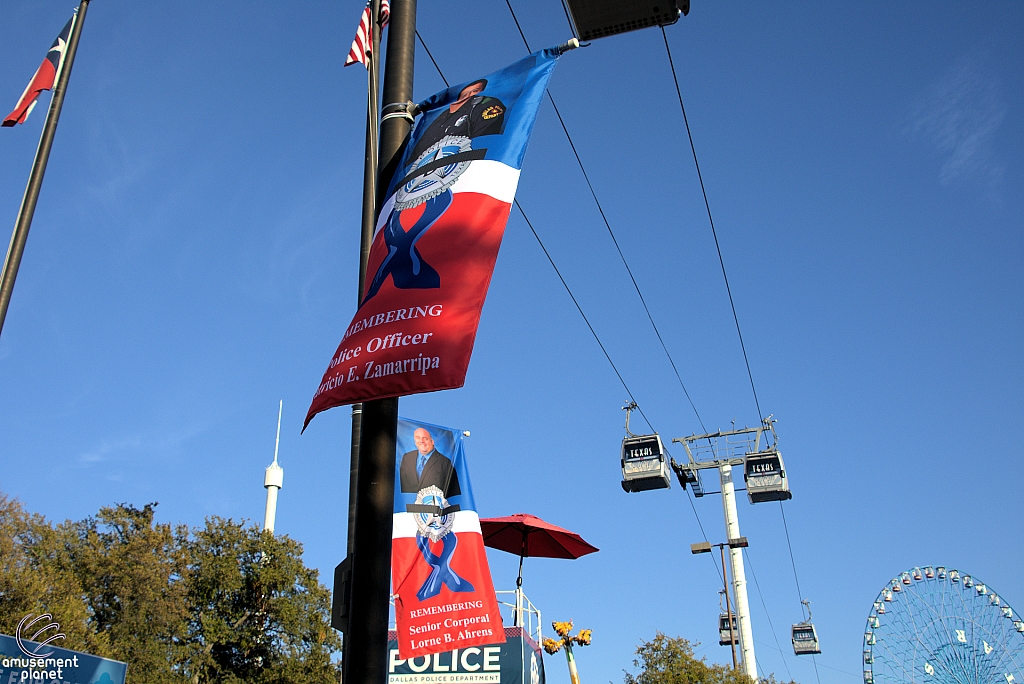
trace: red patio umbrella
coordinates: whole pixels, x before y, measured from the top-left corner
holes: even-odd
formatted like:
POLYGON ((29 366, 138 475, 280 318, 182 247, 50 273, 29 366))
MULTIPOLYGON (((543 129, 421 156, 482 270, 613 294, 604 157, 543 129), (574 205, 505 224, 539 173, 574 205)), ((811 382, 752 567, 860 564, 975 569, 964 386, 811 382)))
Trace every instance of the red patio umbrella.
POLYGON ((481 519, 480 522, 485 545, 494 548, 518 555, 520 559, 517 583, 517 594, 521 591, 523 557, 540 557, 574 559, 600 550, 584 540, 577 534, 547 522, 531 514, 519 513, 511 516, 481 519))

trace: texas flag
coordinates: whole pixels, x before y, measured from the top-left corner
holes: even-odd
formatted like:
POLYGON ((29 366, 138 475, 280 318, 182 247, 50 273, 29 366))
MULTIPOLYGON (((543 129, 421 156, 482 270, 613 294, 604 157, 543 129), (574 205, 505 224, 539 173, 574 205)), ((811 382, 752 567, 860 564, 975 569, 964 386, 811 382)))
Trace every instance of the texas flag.
POLYGON ((540 51, 488 76, 451 87, 424 101, 380 213, 368 261, 363 299, 315 393, 304 424, 317 413, 336 406, 389 397, 461 387, 465 381, 480 316, 519 179, 522 164, 540 103, 559 55, 557 48, 540 51))
POLYGON ((392 573, 399 657, 403 659, 487 644, 504 643, 505 635, 487 561, 480 524, 472 492, 461 431, 430 424, 400 418, 397 432, 395 503, 393 520, 392 573))
POLYGON ((77 8, 74 13, 56 39, 19 100, 15 108, 2 122, 2 127, 11 127, 15 125, 24 123, 34 107, 40 94, 44 91, 52 89, 58 79, 64 63, 66 47, 77 15, 77 8))

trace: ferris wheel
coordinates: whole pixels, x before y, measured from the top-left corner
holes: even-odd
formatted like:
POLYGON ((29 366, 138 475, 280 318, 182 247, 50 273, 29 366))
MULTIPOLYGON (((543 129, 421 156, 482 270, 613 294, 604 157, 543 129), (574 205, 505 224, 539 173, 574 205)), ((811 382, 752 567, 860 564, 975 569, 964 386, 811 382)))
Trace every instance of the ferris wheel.
POLYGON ((972 576, 941 566, 929 566, 902 573, 883 588, 874 602, 868 617, 863 646, 864 684, 1024 684, 1024 620, 989 587, 972 576))

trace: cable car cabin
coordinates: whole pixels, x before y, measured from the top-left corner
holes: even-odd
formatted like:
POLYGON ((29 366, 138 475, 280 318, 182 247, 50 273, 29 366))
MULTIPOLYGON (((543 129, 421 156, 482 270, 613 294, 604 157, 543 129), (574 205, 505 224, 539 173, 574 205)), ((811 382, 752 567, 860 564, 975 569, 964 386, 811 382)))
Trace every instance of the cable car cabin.
POLYGON ((628 436, 622 441, 621 464, 623 478, 621 485, 626 492, 635 492, 666 488, 670 488, 670 469, 665 456, 663 444, 659 435, 628 436))
POLYGON ((792 642, 795 655, 815 655, 821 653, 815 628, 813 624, 809 622, 796 624, 792 626, 792 642))
POLYGON ((751 503, 788 500, 792 498, 784 467, 784 463, 780 452, 776 450, 747 454, 744 463, 744 479, 746 483, 747 495, 751 503))
POLYGON ((734 644, 739 645, 739 632, 737 619, 735 613, 728 614, 724 613, 720 613, 719 624, 720 639, 719 644, 723 646, 734 644), (732 624, 732 630, 730 633, 730 616, 732 624))

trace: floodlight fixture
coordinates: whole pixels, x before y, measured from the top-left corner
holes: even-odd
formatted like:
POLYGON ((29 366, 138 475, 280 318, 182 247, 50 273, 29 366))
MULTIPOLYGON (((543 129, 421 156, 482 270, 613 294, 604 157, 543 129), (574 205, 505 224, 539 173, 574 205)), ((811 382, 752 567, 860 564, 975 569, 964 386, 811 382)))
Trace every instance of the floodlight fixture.
POLYGON ((697 543, 691 544, 691 553, 693 554, 710 553, 712 546, 709 542, 701 542, 697 543))
POLYGON ((654 26, 664 26, 673 24, 677 21, 680 14, 685 15, 689 12, 689 0, 566 0, 577 36, 582 42, 654 26))

